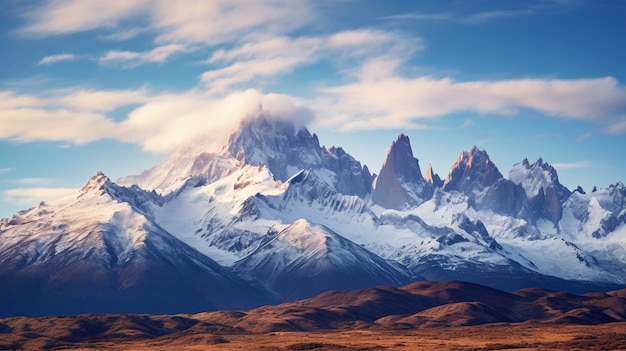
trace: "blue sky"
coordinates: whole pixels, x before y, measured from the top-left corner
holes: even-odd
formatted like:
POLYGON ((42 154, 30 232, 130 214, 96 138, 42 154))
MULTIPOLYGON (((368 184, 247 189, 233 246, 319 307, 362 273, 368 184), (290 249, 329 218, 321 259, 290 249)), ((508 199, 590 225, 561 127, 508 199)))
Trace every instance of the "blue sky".
POLYGON ((350 0, 328 1, 284 0, 250 1, 84 0, 42 1, 8 0, 0 2, 0 140, 0 217, 76 191, 99 169, 113 179, 146 170, 181 145, 200 139, 206 149, 218 150, 242 118, 255 112, 260 103, 269 114, 291 116, 317 133, 322 144, 341 146, 377 173, 391 142, 402 132, 408 135, 424 172, 428 162, 444 178, 458 154, 474 145, 486 150, 505 176, 511 166, 526 157, 532 162, 540 157, 557 167, 561 181, 570 189, 604 187, 626 177, 626 1, 539 0, 411 1, 350 0))

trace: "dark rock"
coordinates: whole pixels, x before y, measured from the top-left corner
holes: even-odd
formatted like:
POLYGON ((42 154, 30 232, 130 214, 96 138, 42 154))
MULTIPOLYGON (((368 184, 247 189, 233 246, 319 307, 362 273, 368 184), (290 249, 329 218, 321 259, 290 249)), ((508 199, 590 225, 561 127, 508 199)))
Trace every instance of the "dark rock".
POLYGON ((394 141, 388 151, 386 159, 377 178, 374 180, 372 192, 372 202, 386 208, 401 210, 410 207, 416 206, 431 198, 433 193, 432 185, 425 180, 421 173, 418 160, 414 157, 410 144, 409 138, 403 134, 400 134, 395 142, 394 141))

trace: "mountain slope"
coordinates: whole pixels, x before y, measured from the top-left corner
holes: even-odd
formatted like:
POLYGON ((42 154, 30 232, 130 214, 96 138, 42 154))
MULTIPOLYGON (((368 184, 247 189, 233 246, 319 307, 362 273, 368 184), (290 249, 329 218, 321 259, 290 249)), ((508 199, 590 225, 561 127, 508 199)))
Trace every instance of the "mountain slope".
POLYGON ((269 242, 235 264, 234 270, 251 279, 259 280, 270 290, 289 300, 309 297, 327 290, 336 289, 348 290, 379 285, 400 285, 409 281, 408 275, 386 261, 326 228, 319 225, 314 225, 304 220, 298 220, 273 237, 269 242))
POLYGON ((161 200, 156 194, 117 186, 101 173, 97 173, 76 195, 20 213, 0 223, 0 279, 4 287, 0 292, 1 313, 5 316, 17 314, 28 315, 129 312, 158 313, 190 312, 258 305, 272 301, 267 295, 252 287, 204 255, 183 243, 157 225, 149 216, 152 207, 158 207, 161 200))

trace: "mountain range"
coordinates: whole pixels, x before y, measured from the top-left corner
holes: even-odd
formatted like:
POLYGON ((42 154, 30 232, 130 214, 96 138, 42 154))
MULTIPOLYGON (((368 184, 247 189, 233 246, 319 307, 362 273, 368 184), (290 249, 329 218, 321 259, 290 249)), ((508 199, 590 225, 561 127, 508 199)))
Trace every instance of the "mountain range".
POLYGON ((626 344, 624 329, 626 322, 626 289, 577 295, 542 289, 524 289, 510 293, 471 283, 458 281, 440 282, 421 281, 398 287, 385 286, 347 291, 329 291, 308 299, 252 309, 169 315, 121 314, 85 314, 74 316, 0 318, 0 349, 38 350, 45 349, 145 349, 176 350, 195 347, 199 349, 232 350, 263 348, 275 350, 345 350, 382 349, 492 350, 511 349, 590 350, 601 349, 622 350, 626 344))
POLYGON ((580 189, 571 191, 560 183, 555 169, 541 159, 532 163, 525 158, 504 177, 485 151, 475 147, 461 153, 443 180, 429 165, 424 176, 406 135, 401 134, 391 145, 379 174, 375 174, 340 147, 321 147, 317 136, 287 120, 274 118, 262 112, 245 120, 218 154, 190 145, 173 152, 166 160, 141 174, 113 181, 99 172, 74 195, 27 209, 0 221, 0 316, 94 313, 188 313, 221 309, 239 309, 305 298, 330 290, 348 290, 377 286, 399 286, 418 280, 464 280, 508 291, 534 287, 556 289, 574 293, 611 290, 626 286, 626 189, 621 181, 587 194, 580 189))

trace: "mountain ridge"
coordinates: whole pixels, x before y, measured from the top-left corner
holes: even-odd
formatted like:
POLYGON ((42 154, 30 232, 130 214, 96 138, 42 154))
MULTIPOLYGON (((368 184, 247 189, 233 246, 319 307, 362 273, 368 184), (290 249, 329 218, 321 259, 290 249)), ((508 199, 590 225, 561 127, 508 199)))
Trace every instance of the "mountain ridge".
MULTIPOLYGON (((588 194, 570 191, 559 183, 556 170, 541 159, 532 164, 526 160, 516 164, 506 179, 484 151, 475 147, 461 153, 443 182, 429 166, 424 178, 407 136, 401 133, 392 144, 379 175, 374 178, 367 168, 340 147, 322 148, 316 135, 283 121, 260 115, 243 122, 220 153, 214 154, 192 147, 179 149, 161 164, 137 176, 124 178, 120 183, 131 181, 157 187, 145 190, 136 185, 120 186, 99 172, 74 197, 38 206, 0 221, 0 262, 19 262, 29 271, 44 272, 35 259, 45 253, 59 263, 55 269, 62 271, 77 261, 77 282, 92 268, 108 261, 118 246, 101 244, 103 261, 88 252, 92 248, 80 239, 96 227, 119 242, 141 243, 132 233, 142 233, 139 237, 168 238, 153 246, 146 260, 172 267, 167 257, 177 257, 196 271, 198 262, 213 267, 257 297, 247 300, 253 306, 275 300, 282 301, 314 295, 320 291, 310 284, 284 285, 268 298, 266 290, 276 288, 254 271, 260 267, 241 263, 248 257, 263 252, 266 267, 284 267, 283 262, 293 262, 299 240, 316 237, 332 238, 344 250, 339 261, 328 261, 322 256, 303 261, 284 271, 295 277, 355 275, 355 280, 339 279, 323 288, 353 289, 382 284, 403 284, 402 274, 410 281, 426 278, 439 280, 462 279, 510 291, 525 287, 545 287, 573 292, 590 291, 626 285, 626 190, 621 182, 588 194), (314 229, 298 231, 294 239, 280 241, 284 251, 268 245, 289 227, 303 223, 314 229), (368 276, 368 263, 379 261, 380 274, 368 276), (78 251, 64 249, 73 245, 64 241, 71 237, 85 247, 78 251), (196 150, 191 155, 183 150, 196 150)), ((5 274, 19 285, 20 276, 6 269, 5 274)), ((102 270, 104 275, 115 275, 115 264, 102 270)), ((212 295, 215 289, 205 284, 205 294, 212 295)), ((15 288, 12 299, 19 299, 20 289, 15 288)), ((214 307, 197 303, 193 309, 214 307)), ((159 288, 154 291, 168 295, 167 289, 159 288)), ((134 253, 131 245, 126 254, 134 253)))

